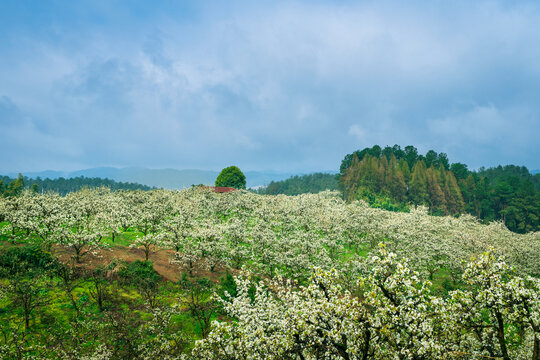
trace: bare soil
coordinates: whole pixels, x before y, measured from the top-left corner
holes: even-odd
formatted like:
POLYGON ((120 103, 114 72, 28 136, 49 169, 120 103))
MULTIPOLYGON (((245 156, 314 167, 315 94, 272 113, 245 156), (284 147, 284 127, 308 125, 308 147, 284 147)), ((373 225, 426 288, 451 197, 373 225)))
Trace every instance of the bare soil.
MULTIPOLYGON (((81 262, 77 264, 74 258, 74 253, 72 249, 59 246, 53 247, 53 252, 58 256, 59 260, 65 263, 69 263, 75 266, 90 270, 94 269, 101 265, 106 266, 115 261, 120 262, 124 261, 131 262, 138 260, 145 261, 145 254, 143 248, 133 248, 117 245, 108 248, 92 250, 88 252, 81 258, 81 262)), ((171 264, 170 261, 173 257, 175 251, 167 249, 156 249, 150 253, 149 258, 158 274, 165 280, 176 282, 181 278, 183 273, 186 271, 175 264, 171 264)), ((193 277, 205 277, 210 279, 211 281, 216 282, 225 274, 225 269, 218 269, 214 272, 204 270, 202 266, 196 266, 196 270, 193 271, 193 277)))

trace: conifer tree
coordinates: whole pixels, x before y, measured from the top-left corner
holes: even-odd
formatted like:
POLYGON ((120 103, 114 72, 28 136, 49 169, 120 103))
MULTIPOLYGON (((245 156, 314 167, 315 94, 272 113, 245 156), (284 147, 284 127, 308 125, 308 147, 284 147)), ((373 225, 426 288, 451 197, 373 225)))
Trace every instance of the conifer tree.
POLYGON ((403 157, 399 162, 399 169, 401 172, 406 183, 409 183, 411 177, 411 173, 410 168, 407 162, 403 157))
POLYGON ((339 179, 339 184, 340 188, 343 192, 345 198, 349 201, 353 200, 356 195, 357 190, 360 183, 360 161, 357 154, 352 154, 351 165, 345 169, 339 179))
MULTIPOLYGON (((407 188, 403 174, 399 167, 396 157, 392 154, 390 159, 388 175, 386 179, 386 186, 392 198, 397 201, 400 202, 404 201, 406 197, 407 188)), ((405 163, 408 170, 408 165, 405 163)))
POLYGON ((379 159, 367 154, 360 163, 359 169, 361 173, 360 176, 361 180, 359 186, 368 190, 373 193, 379 192, 382 183, 384 178, 384 171, 381 171, 379 161, 379 159))
POLYGON ((428 199, 427 184, 427 170, 424 161, 420 160, 414 165, 410 183, 409 184, 409 199, 415 204, 426 204, 428 199))
POLYGON ((439 184, 437 173, 437 169, 436 171, 433 165, 427 171, 426 175, 427 181, 427 190, 429 198, 428 203, 432 213, 437 213, 441 214, 446 213, 446 203, 444 194, 439 184))
POLYGON ((382 158, 380 159, 375 159, 378 164, 377 175, 377 188, 378 192, 385 190, 386 178, 389 174, 389 167, 388 160, 386 156, 382 156, 382 158))
POLYGON ((475 179, 471 173, 465 178, 459 180, 458 184, 462 193, 463 200, 466 205, 466 211, 471 214, 477 215, 479 213, 478 209, 479 205, 477 199, 476 183, 475 179))
POLYGON ((464 211, 464 203, 462 195, 455 178, 451 171, 446 171, 446 179, 444 187, 445 198, 446 198, 447 209, 450 214, 458 214, 464 211))

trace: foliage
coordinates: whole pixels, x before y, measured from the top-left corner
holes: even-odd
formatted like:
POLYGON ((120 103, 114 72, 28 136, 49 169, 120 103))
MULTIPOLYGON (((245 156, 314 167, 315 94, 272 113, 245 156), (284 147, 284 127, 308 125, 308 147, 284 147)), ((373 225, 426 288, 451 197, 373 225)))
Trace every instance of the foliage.
POLYGON ((59 265, 51 253, 44 251, 41 246, 31 244, 19 247, 10 247, 0 252, 0 269, 9 274, 17 274, 28 273, 34 271, 48 271, 54 269, 59 265))
POLYGON ((263 195, 276 195, 280 194, 291 195, 297 195, 307 193, 318 193, 327 190, 337 190, 338 186, 336 175, 323 173, 313 173, 315 174, 310 174, 298 176, 294 176, 288 179, 280 181, 272 181, 268 186, 264 187, 256 192, 263 195))
MULTIPOLYGON (((76 359, 100 358, 119 359, 218 357, 230 351, 234 358, 337 358, 341 357, 375 359, 402 358, 472 358, 491 357, 532 358, 538 326, 538 277, 540 273, 540 233, 515 234, 499 222, 482 224, 470 215, 430 217, 428 208, 411 206, 408 212, 394 212, 372 207, 363 201, 346 202, 336 191, 291 196, 263 196, 241 190, 220 195, 207 188, 196 187, 182 191, 133 191, 83 190, 64 197, 23 191, 19 196, 0 198, 0 245, 13 255, 0 257, 8 270, 20 259, 36 270, 0 272, 0 355, 5 358, 76 359), (177 275, 184 274, 180 282, 163 281, 150 262, 113 263, 100 259, 114 239, 116 246, 136 244, 146 235, 157 239, 152 248, 171 255, 169 269, 177 266, 177 275), (79 246, 79 263, 70 263, 65 252, 76 255, 79 246), (56 262, 53 253, 61 253, 65 262, 56 262), (226 275, 219 285, 216 279, 228 272, 238 276, 226 275), (462 260, 476 257, 468 266, 462 260)), ((442 172, 427 174, 437 181, 442 172)))
POLYGON ((161 278, 154 268, 152 262, 136 260, 134 262, 128 263, 124 263, 120 268, 117 274, 124 284, 136 287, 141 294, 146 300, 151 308, 155 308, 158 304, 158 290, 161 280, 161 278))
POLYGON ((151 190, 149 186, 128 182, 119 182, 105 178, 90 178, 82 176, 71 178, 65 178, 61 177, 56 179, 29 178, 19 174, 18 179, 12 179, 6 176, 0 176, 0 184, 6 184, 6 188, 3 192, 0 185, 0 194, 4 193, 4 196, 17 196, 23 189, 27 189, 40 193, 53 192, 61 195, 65 195, 70 192, 74 192, 86 188, 98 188, 105 187, 114 190, 151 190))
POLYGON ((362 290, 361 296, 356 297, 339 285, 339 277, 336 271, 315 270, 306 286, 296 286, 293 282, 279 278, 267 284, 262 282, 252 283, 246 275, 235 278, 238 288, 237 296, 221 302, 229 314, 238 321, 230 322, 214 322, 212 331, 207 338, 197 342, 192 354, 195 359, 424 359, 460 358, 463 354, 470 358, 537 359, 539 355, 540 336, 538 319, 540 314, 540 282, 536 279, 518 277, 509 272, 503 259, 496 259, 489 252, 468 264, 464 280, 475 286, 473 291, 453 291, 446 299, 431 295, 428 281, 423 280, 402 261, 382 247, 378 255, 371 259, 372 269, 358 279, 358 285, 362 290), (256 288, 254 300, 248 296, 248 290, 253 284, 256 288))
POLYGON ((459 214, 468 213, 486 221, 502 220, 510 230, 520 233, 540 230, 540 175, 532 176, 526 168, 510 165, 487 169, 482 168, 477 172, 469 171, 465 164, 457 163, 449 164, 446 154, 429 150, 425 156, 419 155, 416 148, 408 145, 403 151, 399 145, 382 149, 378 145, 346 155, 340 167, 339 186, 346 200, 363 199, 374 205, 374 197, 387 197, 392 204, 402 204, 394 207, 407 209, 407 204, 428 206, 432 215, 459 214))
POLYGON ((246 189, 246 180, 245 176, 239 168, 235 166, 230 166, 223 169, 217 177, 215 182, 215 186, 220 187, 232 187, 238 189, 246 189))

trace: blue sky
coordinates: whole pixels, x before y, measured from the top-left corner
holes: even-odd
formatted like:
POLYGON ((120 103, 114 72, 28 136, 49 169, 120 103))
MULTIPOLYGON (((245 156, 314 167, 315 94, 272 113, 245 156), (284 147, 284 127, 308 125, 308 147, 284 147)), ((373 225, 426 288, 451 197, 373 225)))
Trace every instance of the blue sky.
POLYGON ((219 169, 233 163, 246 170, 270 170, 300 172, 337 169, 344 154, 372 145, 414 144, 422 153, 430 149, 447 153, 452 162, 465 162, 473 168, 513 163, 540 170, 540 3, 509 1, 360 1, 245 1, 2 1, 0 5, 0 172, 80 169, 97 166, 219 169))

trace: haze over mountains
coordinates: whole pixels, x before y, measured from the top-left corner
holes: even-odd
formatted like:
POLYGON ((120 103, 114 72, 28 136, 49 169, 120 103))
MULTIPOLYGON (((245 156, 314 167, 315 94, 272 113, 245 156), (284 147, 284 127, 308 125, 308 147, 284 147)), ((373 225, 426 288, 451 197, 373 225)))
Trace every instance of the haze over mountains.
MULTIPOLYGON (((37 177, 55 179, 60 177, 71 178, 80 176, 106 178, 123 182, 132 182, 154 187, 170 189, 181 189, 189 187, 194 184, 213 185, 220 171, 189 169, 180 170, 174 169, 150 169, 134 167, 123 168, 105 167, 98 167, 70 172, 65 172, 49 170, 38 172, 27 172, 22 174, 28 177, 35 178, 37 177)), ((253 187, 264 186, 273 181, 283 180, 297 174, 271 171, 245 171, 247 187, 253 187)), ((15 178, 18 174, 9 172, 8 176, 15 178)))
MULTIPOLYGON (((220 171, 193 169, 151 169, 136 167, 117 168, 111 167, 96 167, 69 172, 63 171, 48 170, 37 172, 24 172, 23 175, 32 178, 46 178, 55 179, 59 178, 90 177, 106 178, 120 182, 131 182, 154 187, 170 189, 183 189, 195 184, 213 185, 220 171)), ((293 176, 303 174, 295 173, 272 171, 245 171, 246 179, 248 188, 266 186, 272 181, 277 181, 284 180, 293 176)), ((16 179, 18 173, 8 173, 6 175, 16 179)), ((540 173, 540 169, 535 170, 529 170, 531 174, 540 173)), ((337 173, 334 171, 321 171, 324 173, 337 173)))

